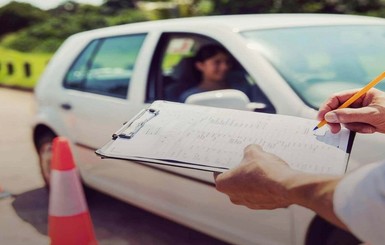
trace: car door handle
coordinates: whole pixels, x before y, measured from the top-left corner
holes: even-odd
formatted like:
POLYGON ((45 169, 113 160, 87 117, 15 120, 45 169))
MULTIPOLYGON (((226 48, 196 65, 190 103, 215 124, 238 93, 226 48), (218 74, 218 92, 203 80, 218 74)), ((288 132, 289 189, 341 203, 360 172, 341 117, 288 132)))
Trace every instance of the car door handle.
POLYGON ((62 105, 61 103, 61 108, 65 110, 71 110, 72 106, 71 105, 67 103, 63 103, 62 105))

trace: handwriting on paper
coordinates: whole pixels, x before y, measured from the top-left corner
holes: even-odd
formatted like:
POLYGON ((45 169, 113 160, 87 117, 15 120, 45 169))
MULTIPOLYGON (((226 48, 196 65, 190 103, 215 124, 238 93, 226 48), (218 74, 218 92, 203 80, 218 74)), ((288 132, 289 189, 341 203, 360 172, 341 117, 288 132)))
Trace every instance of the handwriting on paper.
POLYGON ((241 162, 244 148, 251 144, 257 144, 262 146, 264 150, 276 154, 288 163, 292 168, 308 172, 321 173, 340 174, 344 172, 347 161, 346 149, 349 137, 349 130, 342 130, 339 134, 333 135, 327 132, 319 135, 314 135, 311 129, 317 121, 287 116, 245 112, 233 110, 220 110, 216 108, 192 106, 187 111, 185 106, 173 103, 159 102, 153 106, 159 110, 159 115, 147 122, 131 140, 118 139, 113 149, 115 153, 123 153, 133 156, 154 159, 169 160, 215 167, 233 168, 241 162))

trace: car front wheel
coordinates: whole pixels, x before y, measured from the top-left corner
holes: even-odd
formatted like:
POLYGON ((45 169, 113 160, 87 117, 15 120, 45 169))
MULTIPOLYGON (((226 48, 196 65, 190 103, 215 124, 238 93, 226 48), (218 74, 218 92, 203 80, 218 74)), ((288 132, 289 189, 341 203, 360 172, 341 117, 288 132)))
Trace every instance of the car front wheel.
POLYGON ((47 133, 39 137, 37 144, 37 149, 39 160, 39 165, 41 172, 42 177, 47 187, 49 187, 50 179, 51 160, 52 156, 52 142, 55 137, 52 133, 47 133))

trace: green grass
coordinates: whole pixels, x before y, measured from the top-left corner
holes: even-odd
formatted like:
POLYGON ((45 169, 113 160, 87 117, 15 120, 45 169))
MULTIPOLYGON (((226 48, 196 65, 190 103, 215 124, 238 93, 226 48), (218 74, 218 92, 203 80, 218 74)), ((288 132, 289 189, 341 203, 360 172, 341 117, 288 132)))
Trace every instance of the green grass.
POLYGON ((0 85, 4 85, 29 89, 34 88, 35 85, 52 55, 53 54, 37 53, 24 53, 4 48, 0 46, 0 85), (26 62, 30 64, 31 75, 27 76, 25 72, 25 66, 26 62), (13 65, 13 73, 9 74, 8 66, 13 65))

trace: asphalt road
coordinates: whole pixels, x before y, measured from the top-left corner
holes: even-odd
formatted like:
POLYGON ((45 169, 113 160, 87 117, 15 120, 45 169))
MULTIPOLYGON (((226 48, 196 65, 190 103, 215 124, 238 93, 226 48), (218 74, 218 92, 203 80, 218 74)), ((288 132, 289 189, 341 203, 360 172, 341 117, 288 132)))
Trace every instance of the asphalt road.
MULTIPOLYGON (((0 88, 0 186, 12 195, 8 197, 0 198, 0 244, 13 245, 40 245, 49 244, 47 230, 48 193, 44 186, 40 175, 31 137, 31 125, 35 106, 32 92, 26 92, 4 88, 0 88)), ((87 197, 97 239, 100 245, 123 245, 127 244, 134 245, 139 244, 143 245, 152 244, 160 245, 165 244, 208 244, 213 245, 226 244, 208 236, 119 201, 97 192, 87 189, 87 197)))

